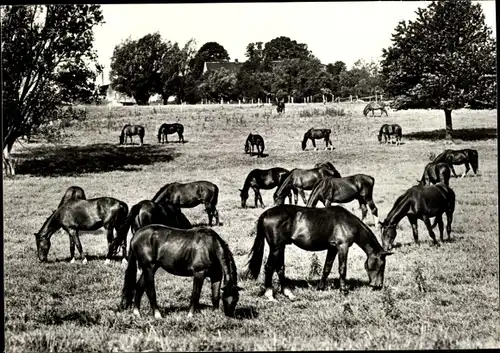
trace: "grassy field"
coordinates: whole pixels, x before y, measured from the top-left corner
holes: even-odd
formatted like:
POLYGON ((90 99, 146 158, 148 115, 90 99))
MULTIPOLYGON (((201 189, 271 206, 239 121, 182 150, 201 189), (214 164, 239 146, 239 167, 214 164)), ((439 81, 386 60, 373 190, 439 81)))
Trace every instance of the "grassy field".
MULTIPOLYGON (((390 111, 388 117, 363 117, 361 105, 344 105, 340 117, 326 114, 327 107, 319 105, 287 105, 285 114, 280 116, 270 107, 205 106, 131 107, 86 107, 87 117, 66 129, 63 141, 57 145, 37 141, 16 146, 13 154, 21 159, 16 178, 4 179, 4 252, 5 352, 82 351, 89 352, 112 351, 228 350, 399 349, 480 348, 500 347, 498 221, 497 111, 453 111, 454 127, 459 138, 449 145, 443 142, 444 112, 430 110, 390 111), (216 183, 220 189, 218 208, 222 225, 214 228, 228 243, 235 257, 239 274, 243 272, 253 240, 253 229, 262 209, 241 209, 239 191, 248 172, 255 168, 286 167, 310 168, 319 161, 331 161, 342 174, 367 173, 375 178, 374 198, 381 219, 385 218, 396 198, 419 179, 431 152, 438 153, 445 148, 476 148, 479 154, 479 176, 450 180, 457 197, 451 241, 436 247, 432 246, 424 224, 419 222, 421 246, 414 245, 410 226, 406 218, 400 223, 394 255, 387 258, 384 290, 373 292, 367 285, 368 277, 363 267, 365 255, 355 244, 349 251, 347 275, 350 292, 345 298, 338 290, 338 264, 335 260, 327 291, 318 292, 315 287, 319 279, 314 254, 289 246, 286 251, 286 274, 295 284, 296 300, 292 302, 280 294, 275 276, 276 304, 263 299, 263 276, 256 281, 239 280, 243 288, 235 318, 226 318, 222 311, 212 312, 208 279, 202 291, 202 311, 192 319, 186 318, 193 279, 173 276, 161 270, 156 275, 158 302, 164 319, 155 321, 145 295, 143 299, 141 319, 134 317, 131 311, 116 312, 123 282, 124 269, 118 261, 105 267, 106 238, 104 232, 85 233, 80 237, 90 263, 69 264, 69 237, 61 231, 53 235, 48 264, 38 263, 34 234, 56 206, 68 186, 80 185, 88 197, 112 196, 127 202, 129 207, 141 200, 151 198, 160 187, 169 182, 205 179, 216 183), (332 128, 333 151, 301 151, 300 142, 304 132, 311 127, 332 128), (155 133, 162 122, 184 123, 186 144, 158 145, 155 133), (139 123, 146 127, 145 146, 117 146, 119 133, 124 123, 139 123), (397 121, 403 128, 403 143, 400 147, 379 145, 376 138, 380 125, 397 121), (265 138, 267 158, 258 158, 243 154, 244 141, 249 132, 258 132, 265 138)), ((203 206, 184 210, 192 223, 207 224, 207 217, 203 206)), ((273 191, 262 191, 264 202, 271 207, 273 191)), ((360 211, 356 202, 343 205, 359 217, 360 211)), ((319 251, 316 255, 322 268, 325 254, 319 251)), ((169 135, 169 140, 177 142, 177 135, 169 135)), ((459 166, 455 169, 461 174, 465 167, 459 166)), ((375 231, 369 215, 368 224, 375 231)), ((252 192, 248 203, 253 206, 252 192)))

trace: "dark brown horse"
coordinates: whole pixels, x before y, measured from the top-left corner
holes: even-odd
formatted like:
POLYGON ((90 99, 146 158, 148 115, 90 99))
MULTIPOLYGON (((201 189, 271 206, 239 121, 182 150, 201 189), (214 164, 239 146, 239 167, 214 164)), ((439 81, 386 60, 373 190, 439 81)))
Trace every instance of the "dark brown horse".
POLYGON ((441 163, 443 162, 436 163, 432 162, 427 164, 424 170, 421 180, 418 181, 418 185, 428 185, 435 184, 441 182, 448 186, 451 174, 450 168, 447 163, 441 163))
POLYGON ((257 134, 252 134, 250 133, 247 138, 245 144, 245 153, 248 154, 253 154, 254 152, 254 146, 256 146, 257 150, 257 157, 261 157, 264 151, 265 147, 264 139, 263 139, 261 135, 257 134))
POLYGON ((463 178, 469 172, 470 168, 469 163, 472 167, 473 171, 476 176, 478 172, 478 154, 477 150, 472 149, 468 149, 456 150, 447 149, 437 156, 433 161, 435 163, 443 162, 448 164, 455 178, 457 175, 453 166, 465 164, 466 169, 462 177, 463 178))
POLYGON ((415 243, 418 243, 418 232, 417 219, 423 220, 434 243, 438 244, 433 229, 437 223, 439 227, 441 241, 443 241, 443 225, 442 214, 446 212, 447 220, 447 224, 446 228, 449 240, 450 239, 451 227, 455 205, 455 192, 449 187, 442 183, 428 186, 413 186, 397 199, 384 221, 380 223, 382 236, 381 236, 384 249, 390 250, 393 242, 397 234, 396 229, 397 224, 406 216, 411 224, 415 243), (431 227, 430 218, 436 216, 434 224, 431 227))
POLYGON ((134 125, 126 124, 123 128, 120 137, 120 144, 126 144, 127 142, 127 137, 130 137, 130 142, 133 143, 132 136, 137 135, 139 136, 140 140, 140 144, 142 147, 143 143, 143 139, 145 134, 145 130, 143 126, 139 125, 134 125))
POLYGON ((75 199, 86 199, 86 196, 83 189, 81 187, 77 186, 70 186, 66 191, 57 208, 61 207, 63 204, 70 200, 75 199))
POLYGON ((213 309, 219 309, 221 282, 223 282, 222 295, 225 316, 234 316, 235 308, 238 301, 241 288, 237 286, 237 270, 232 253, 224 240, 212 229, 202 228, 195 228, 187 230, 172 228, 160 225, 149 225, 138 230, 130 242, 130 251, 129 262, 126 270, 120 308, 125 309, 131 306, 134 298, 133 311, 135 315, 140 316, 140 306, 142 294, 146 291, 155 319, 162 319, 157 303, 154 279, 155 272, 160 268, 174 275, 186 277, 194 277, 193 288, 188 316, 191 317, 198 308, 204 278, 209 277, 211 281, 213 309), (137 282, 137 264, 142 270, 142 274, 137 282))
POLYGON ((131 229, 132 234, 136 234, 137 230, 147 225, 154 224, 158 224, 181 229, 188 229, 192 228, 192 225, 185 215, 181 211, 180 209, 168 203, 159 204, 149 200, 142 200, 131 208, 126 221, 125 226, 131 229))
POLYGON ((218 200, 219 189, 218 186, 208 181, 193 181, 195 182, 181 183, 176 182, 167 184, 160 189, 153 198, 152 201, 159 204, 168 203, 180 208, 190 208, 195 207, 201 204, 204 204, 208 217, 210 226, 212 226, 212 221, 215 216, 216 225, 219 225, 219 215, 216 208, 218 200))
POLYGON ((111 257, 114 253, 119 245, 122 245, 123 259, 126 260, 126 237, 129 230, 124 225, 128 212, 128 207, 126 203, 111 197, 100 197, 92 199, 73 199, 66 202, 49 216, 39 231, 35 233, 38 257, 40 261, 45 262, 51 245, 50 240, 51 236, 61 228, 67 232, 70 238, 70 247, 71 263, 75 262, 74 254, 76 245, 84 264, 87 263, 79 237, 79 231, 94 231, 103 227, 107 230, 108 250, 106 263, 109 263, 111 257), (116 230, 116 237, 113 239, 113 230, 116 230))
POLYGON ((329 148, 329 144, 333 149, 333 145, 330 139, 331 129, 320 129, 310 128, 304 135, 302 142, 302 150, 306 150, 307 140, 310 139, 313 145, 315 150, 317 150, 315 140, 318 139, 324 139, 325 143, 325 150, 329 148))
POLYGON ((396 141, 396 145, 400 145, 402 136, 402 129, 400 125, 396 124, 383 124, 379 131, 378 140, 380 144, 382 141, 382 135, 384 138, 384 142, 386 145, 389 141, 389 143, 392 143, 391 138, 391 136, 394 136, 396 141))
POLYGON ((282 99, 281 101, 277 101, 277 113, 281 113, 283 112, 284 114, 285 110, 285 103, 282 99))
POLYGON ((295 298, 288 286, 284 268, 285 248, 287 244, 293 244, 306 251, 327 251, 323 274, 318 286, 320 290, 325 289, 327 278, 330 273, 335 258, 338 253, 339 260, 340 291, 346 293, 347 289, 345 283, 346 276, 348 251, 352 244, 356 243, 368 256, 364 266, 368 274, 370 286, 376 289, 381 289, 383 285, 385 265, 385 257, 391 254, 384 251, 371 230, 358 218, 345 209, 339 206, 318 209, 291 205, 280 205, 267 210, 258 218, 256 237, 251 251, 246 274, 252 278, 257 279, 261 269, 264 250, 264 238, 270 248, 265 271, 265 295, 269 300, 273 300, 272 279, 275 270, 278 274, 283 294, 291 299, 295 298))
POLYGON ((184 129, 184 127, 182 124, 178 123, 174 123, 170 124, 165 123, 160 126, 160 127, 158 131, 158 143, 168 143, 168 140, 167 135, 170 134, 177 133, 178 135, 179 142, 185 143, 183 135, 184 129))
POLYGON ((371 110, 372 114, 372 118, 374 116, 374 112, 375 110, 379 110, 381 111, 380 116, 384 113, 388 116, 385 103, 381 102, 369 102, 365 107, 363 111, 363 115, 366 116, 371 110))
POLYGON ((378 210, 373 201, 373 191, 375 180, 373 177, 365 174, 356 174, 354 175, 340 178, 327 176, 321 179, 315 184, 308 200, 307 207, 315 207, 319 200, 328 208, 332 202, 339 203, 347 203, 356 200, 358 201, 362 212, 362 222, 366 218, 367 212, 367 203, 374 218, 374 224, 377 225, 378 219, 378 210))
POLYGON ((305 195, 304 190, 311 190, 320 179, 327 176, 341 177, 338 171, 334 171, 328 166, 323 165, 319 167, 311 169, 293 169, 282 182, 273 196, 275 205, 279 205, 283 204, 286 196, 292 191, 295 193, 295 204, 298 204, 298 193, 302 198, 304 204, 308 204, 305 195))
MULTIPOLYGON (((269 190, 279 186, 290 172, 290 171, 284 168, 277 167, 269 169, 253 169, 247 176, 243 185, 243 189, 239 189, 241 200, 241 207, 246 208, 246 202, 249 196, 248 192, 251 187, 255 194, 255 208, 258 208, 258 201, 260 201, 261 207, 265 207, 261 196, 260 189, 269 190)), ((292 194, 288 193, 289 203, 292 203, 292 194)))

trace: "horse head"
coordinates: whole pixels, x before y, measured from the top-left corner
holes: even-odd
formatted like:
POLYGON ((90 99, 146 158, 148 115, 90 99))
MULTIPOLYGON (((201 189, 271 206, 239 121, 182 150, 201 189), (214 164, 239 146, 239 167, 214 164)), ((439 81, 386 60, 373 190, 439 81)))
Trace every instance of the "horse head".
POLYGON ((241 189, 237 189, 240 191, 241 202, 241 206, 242 208, 246 208, 246 202, 248 198, 248 191, 245 191, 241 189))
POLYGON ((51 245, 49 238, 46 236, 42 236, 39 231, 38 233, 34 233, 36 241, 37 250, 37 254, 40 262, 46 262, 47 260, 48 253, 51 245))
POLYGON ((393 243, 396 236, 397 235, 396 226, 395 224, 389 224, 384 220, 383 222, 379 222, 381 234, 382 246, 385 251, 389 251, 392 247, 392 243, 393 243))
POLYGON ((224 310, 225 315, 230 317, 234 316, 236 306, 239 299, 239 291, 244 289, 240 287, 229 282, 226 286, 222 287, 222 298, 224 310))
POLYGON ((364 265, 369 277, 369 285, 375 290, 380 290, 383 286, 384 275, 385 269, 385 260, 386 256, 392 255, 392 252, 386 251, 380 251, 380 252, 369 255, 364 265))

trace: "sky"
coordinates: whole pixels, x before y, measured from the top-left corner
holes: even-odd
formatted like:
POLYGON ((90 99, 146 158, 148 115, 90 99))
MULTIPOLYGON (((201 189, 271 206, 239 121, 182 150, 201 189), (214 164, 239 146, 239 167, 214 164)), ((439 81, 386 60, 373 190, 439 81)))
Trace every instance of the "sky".
MULTIPOLYGON (((429 1, 346 1, 340 2, 227 3, 169 4, 114 4, 102 5, 103 14, 105 23, 94 28, 95 38, 94 47, 97 51, 100 63, 104 66, 104 83, 109 83, 109 69, 114 47, 129 37, 134 40, 158 31, 163 39, 178 43, 182 46, 193 37, 196 41, 198 50, 205 42, 216 41, 228 51, 231 60, 246 61, 245 52, 248 43, 261 41, 265 43, 276 37, 284 36, 308 45, 309 50, 325 64, 343 61, 349 69, 358 59, 368 61, 381 59, 382 49, 390 46, 392 34, 399 21, 415 20, 417 7, 428 7, 429 1)), ((496 36, 495 0, 473 1, 481 4, 488 25, 496 36)))

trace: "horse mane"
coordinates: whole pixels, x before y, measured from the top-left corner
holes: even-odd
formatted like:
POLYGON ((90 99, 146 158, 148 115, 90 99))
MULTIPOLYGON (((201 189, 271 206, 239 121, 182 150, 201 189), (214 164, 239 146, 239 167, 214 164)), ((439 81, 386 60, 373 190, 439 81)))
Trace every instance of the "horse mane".
POLYGON ((445 157, 449 151, 451 151, 450 149, 446 149, 446 150, 439 154, 433 161, 433 163, 444 162, 446 162, 446 158, 445 157))
POLYGON ((38 232, 36 233, 37 237, 41 235, 42 231, 45 233, 47 233, 47 229, 50 224, 54 219, 55 217, 59 216, 59 211, 61 208, 59 207, 58 209, 54 210, 52 214, 48 217, 47 218, 38 232))
POLYGON ((220 235, 213 230, 208 228, 198 228, 197 231, 213 237, 215 241, 219 246, 222 251, 221 255, 218 250, 216 252, 218 257, 221 262, 221 266, 223 267, 223 272, 227 282, 231 281, 232 285, 237 285, 237 270, 233 255, 228 245, 220 236, 220 235))
MULTIPOLYGON (((411 188, 410 188, 397 198, 393 205, 393 206, 389 212, 386 217, 386 220, 390 218, 393 218, 395 213, 398 211, 399 211, 399 205, 408 198, 409 195, 411 191, 411 188)), ((396 224, 400 221, 398 219, 396 224)))
POLYGON ((154 196, 151 200, 154 202, 158 202, 158 198, 162 195, 169 186, 176 183, 177 182, 171 182, 173 183, 169 183, 160 188, 159 190, 154 196))
POLYGON ((290 183, 292 176, 293 172, 298 168, 294 168, 286 177, 278 188, 275 194, 277 198, 278 197, 281 197, 281 193, 282 195, 285 189, 290 183))

